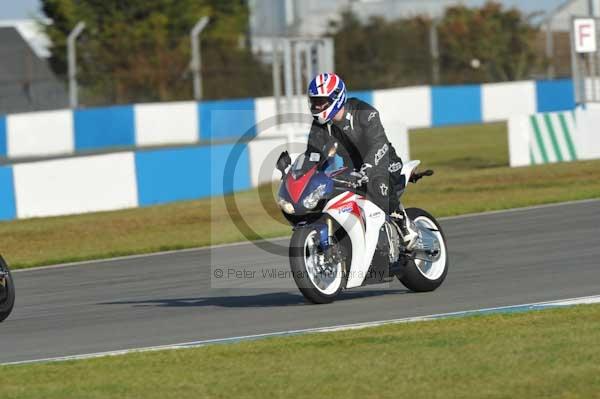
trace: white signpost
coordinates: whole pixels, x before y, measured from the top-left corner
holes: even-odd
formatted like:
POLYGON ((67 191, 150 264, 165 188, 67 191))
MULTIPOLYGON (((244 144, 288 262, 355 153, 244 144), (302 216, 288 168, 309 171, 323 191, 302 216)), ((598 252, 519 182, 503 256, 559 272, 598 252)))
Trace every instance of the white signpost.
POLYGON ((574 29, 575 51, 578 53, 593 53, 597 51, 596 28, 596 23, 595 19, 589 18, 578 18, 574 20, 574 29))
POLYGON ((574 83, 576 103, 596 106, 600 105, 600 49, 597 47, 600 42, 600 17, 581 16, 572 18, 571 34, 573 83, 574 83))

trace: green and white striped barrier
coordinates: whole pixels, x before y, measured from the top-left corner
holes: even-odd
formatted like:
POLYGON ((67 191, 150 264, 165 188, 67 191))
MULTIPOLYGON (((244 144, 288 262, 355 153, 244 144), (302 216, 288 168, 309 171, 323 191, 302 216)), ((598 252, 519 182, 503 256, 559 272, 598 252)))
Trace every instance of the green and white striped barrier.
POLYGON ((510 166, 524 166, 580 160, 578 141, 579 133, 577 129, 576 117, 574 111, 543 113, 526 116, 518 116, 509 118, 509 140, 510 166))
POLYGON ((542 164, 554 162, 573 161, 578 159, 574 140, 576 127, 575 112, 558 112, 530 115, 530 122, 531 126, 530 135, 530 158, 531 164, 542 164))

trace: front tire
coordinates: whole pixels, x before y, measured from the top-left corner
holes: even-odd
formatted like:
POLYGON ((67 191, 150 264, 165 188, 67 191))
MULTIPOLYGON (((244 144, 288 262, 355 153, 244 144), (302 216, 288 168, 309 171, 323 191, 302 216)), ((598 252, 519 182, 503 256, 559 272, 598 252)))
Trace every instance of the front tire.
POLYGON ((14 306, 15 297, 15 293, 14 282, 11 275, 7 265, 2 257, 0 255, 0 271, 6 273, 5 277, 0 282, 0 322, 4 321, 10 314, 14 306))
POLYGON ((403 285, 413 292, 429 292, 438 288, 443 282, 448 272, 449 262, 445 235, 436 219, 430 214, 424 210, 417 208, 407 208, 406 212, 408 216, 415 224, 420 229, 429 229, 440 243, 440 251, 439 256, 436 261, 413 260, 408 260, 404 272, 399 278, 403 285))
MULTIPOLYGON (((343 255, 341 261, 336 264, 327 265, 320 262, 320 255, 323 254, 319 244, 319 231, 309 226, 295 230, 291 238, 289 251, 290 265, 293 277, 300 291, 307 300, 316 304, 332 303, 345 286, 347 278, 345 271, 345 259, 343 255), (325 268, 328 271, 321 271, 325 268)), ((343 245, 336 242, 334 245, 343 245)))

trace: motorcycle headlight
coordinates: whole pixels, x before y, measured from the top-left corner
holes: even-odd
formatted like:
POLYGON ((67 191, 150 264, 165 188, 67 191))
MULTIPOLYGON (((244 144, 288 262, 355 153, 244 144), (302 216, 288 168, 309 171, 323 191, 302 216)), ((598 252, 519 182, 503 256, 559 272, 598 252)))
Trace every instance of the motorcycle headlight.
POLYGON ((320 184, 313 192, 306 196, 303 202, 304 207, 308 209, 312 209, 315 208, 319 200, 322 198, 326 191, 326 185, 324 184, 320 184))
POLYGON ((289 202, 285 200, 280 198, 279 200, 278 198, 278 204, 281 209, 286 213, 289 214, 294 214, 295 212, 293 205, 289 202))

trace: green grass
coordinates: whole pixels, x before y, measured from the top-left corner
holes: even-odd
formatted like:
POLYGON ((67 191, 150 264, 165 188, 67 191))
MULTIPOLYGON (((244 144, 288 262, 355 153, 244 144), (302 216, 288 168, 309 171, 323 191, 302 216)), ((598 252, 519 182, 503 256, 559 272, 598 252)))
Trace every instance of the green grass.
POLYGON ((226 345, 218 345, 186 350, 156 352, 62 363, 0 367, 1 398, 160 398, 293 398, 302 397, 362 399, 371 398, 600 398, 600 305, 586 305, 572 308, 505 315, 482 316, 387 326, 360 330, 269 339, 226 345))
MULTIPOLYGON (((273 198, 268 199, 263 207, 260 203, 258 189, 234 195, 240 211, 229 213, 222 197, 145 208, 71 216, 22 220, 0 223, 0 250, 14 269, 64 262, 193 247, 289 234, 290 228, 283 220, 273 198), (243 219, 252 229, 251 233, 243 234, 235 224, 243 219)), ((580 162, 521 168, 508 168, 506 124, 489 124, 414 131, 410 135, 412 159, 422 159, 424 168, 433 168, 437 174, 408 189, 403 200, 406 206, 417 206, 427 209, 437 216, 445 216, 547 203, 600 197, 600 161, 580 162)), ((272 195, 273 188, 269 185, 261 188, 263 194, 272 195)))

